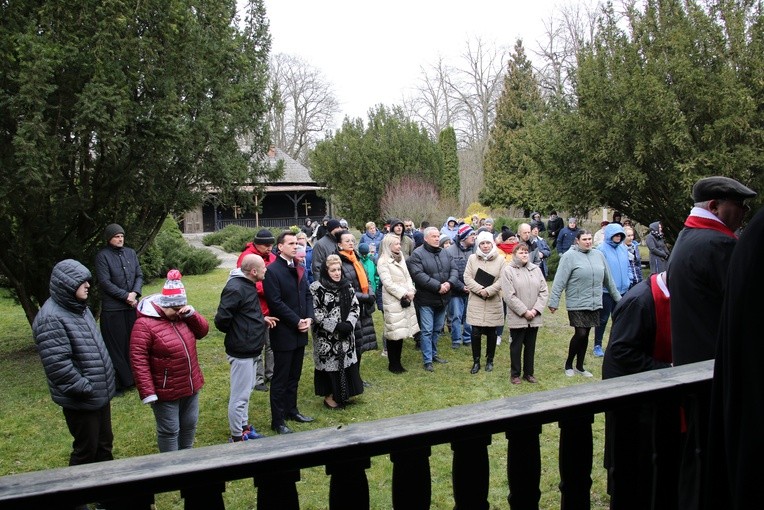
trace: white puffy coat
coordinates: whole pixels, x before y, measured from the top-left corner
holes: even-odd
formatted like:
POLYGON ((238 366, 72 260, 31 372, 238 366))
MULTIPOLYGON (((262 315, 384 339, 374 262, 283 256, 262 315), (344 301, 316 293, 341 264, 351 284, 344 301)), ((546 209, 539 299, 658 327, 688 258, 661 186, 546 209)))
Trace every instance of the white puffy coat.
POLYGON ((414 284, 410 276, 405 260, 402 256, 400 261, 396 261, 382 254, 377 262, 377 271, 383 290, 382 294, 384 322, 384 337, 388 340, 401 340, 412 336, 419 331, 419 328, 413 303, 405 308, 401 305, 400 300, 406 293, 415 289, 414 284))

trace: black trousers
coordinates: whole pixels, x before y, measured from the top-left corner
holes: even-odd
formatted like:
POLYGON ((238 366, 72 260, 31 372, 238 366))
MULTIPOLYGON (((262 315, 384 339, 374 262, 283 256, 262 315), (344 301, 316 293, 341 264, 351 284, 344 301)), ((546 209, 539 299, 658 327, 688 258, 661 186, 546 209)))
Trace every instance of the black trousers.
POLYGON ((77 465, 103 461, 112 460, 113 435, 111 425, 110 402, 100 409, 96 410, 78 410, 63 408, 63 412, 69 431, 73 437, 73 450, 70 456, 69 465, 77 465))
POLYGON ((526 376, 534 376, 535 349, 538 327, 526 327, 524 328, 510 328, 510 332, 511 342, 510 346, 511 364, 511 377, 520 377, 522 373, 526 376))
POLYGON ((285 417, 299 413, 297 402, 297 392, 303 365, 305 347, 301 346, 294 350, 286 351, 274 351, 274 364, 270 390, 270 402, 272 418, 271 423, 272 427, 285 424, 285 417))
POLYGON ((115 380, 118 391, 134 386, 134 380, 130 364, 129 355, 130 338, 132 329, 137 317, 136 311, 132 309, 109 311, 105 310, 101 312, 100 321, 100 329, 115 370, 115 380))

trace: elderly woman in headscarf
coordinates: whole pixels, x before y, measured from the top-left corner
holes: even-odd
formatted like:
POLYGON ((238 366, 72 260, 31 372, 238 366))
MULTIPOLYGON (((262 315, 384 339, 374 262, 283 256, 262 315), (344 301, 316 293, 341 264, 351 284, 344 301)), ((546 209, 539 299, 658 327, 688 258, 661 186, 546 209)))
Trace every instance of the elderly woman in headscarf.
POLYGON ((314 382, 315 394, 324 397, 324 406, 330 409, 340 409, 347 403, 349 398, 364 392, 358 368, 358 359, 356 353, 354 329, 359 317, 360 307, 355 291, 350 283, 342 274, 342 262, 337 254, 330 254, 322 266, 319 278, 310 285, 310 290, 313 297, 314 313, 313 332, 314 382))
POLYGON ((495 245, 492 233, 485 231, 478 234, 476 241, 477 249, 469 258, 464 273, 465 288, 470 292, 467 308, 466 321, 472 326, 471 343, 473 358, 473 365, 470 372, 475 375, 480 369, 481 347, 481 336, 486 335, 486 372, 492 371, 497 339, 497 327, 502 326, 504 322, 504 315, 501 291, 501 282, 500 278, 505 263, 505 259, 495 245))

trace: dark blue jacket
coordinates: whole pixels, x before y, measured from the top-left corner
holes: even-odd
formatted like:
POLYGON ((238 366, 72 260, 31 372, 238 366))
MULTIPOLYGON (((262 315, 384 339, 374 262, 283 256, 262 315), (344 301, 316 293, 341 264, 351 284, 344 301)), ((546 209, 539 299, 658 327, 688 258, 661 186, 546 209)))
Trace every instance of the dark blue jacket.
POLYGON ((272 351, 286 351, 293 350, 308 344, 308 332, 299 332, 297 328, 298 322, 304 318, 313 318, 313 310, 312 297, 309 291, 308 281, 303 268, 293 267, 288 267, 286 260, 280 256, 268 266, 267 276, 263 282, 265 297, 269 310, 269 315, 279 319, 276 326, 270 330, 270 339, 272 351), (302 276, 298 276, 298 268, 302 276))

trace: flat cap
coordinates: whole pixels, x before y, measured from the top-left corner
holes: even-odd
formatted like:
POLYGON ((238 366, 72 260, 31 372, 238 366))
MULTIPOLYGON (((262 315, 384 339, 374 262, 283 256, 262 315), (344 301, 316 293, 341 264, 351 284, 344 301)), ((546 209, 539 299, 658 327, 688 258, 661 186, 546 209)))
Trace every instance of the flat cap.
POLYGON ((743 200, 755 197, 757 193, 734 179, 722 176, 713 176, 701 179, 694 184, 692 191, 692 197, 694 202, 702 202, 715 199, 718 200, 726 199, 737 200, 743 200))

